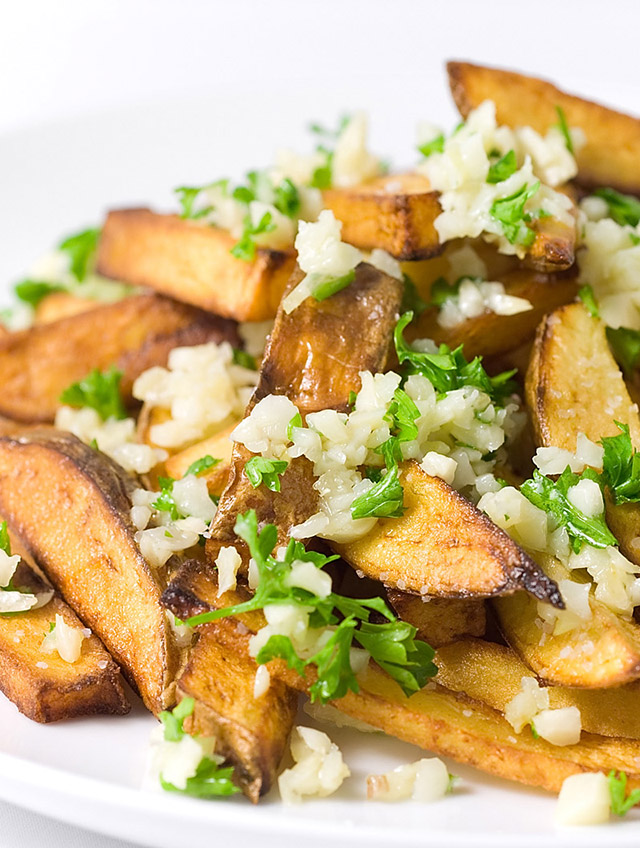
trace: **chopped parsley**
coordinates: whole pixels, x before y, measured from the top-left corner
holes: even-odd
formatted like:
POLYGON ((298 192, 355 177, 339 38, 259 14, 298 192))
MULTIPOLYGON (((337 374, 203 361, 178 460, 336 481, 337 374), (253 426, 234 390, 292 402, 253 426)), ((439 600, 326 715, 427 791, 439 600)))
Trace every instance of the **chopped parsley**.
POLYGON ((606 327, 606 335, 613 354, 616 360, 621 367, 626 376, 630 376, 636 369, 640 361, 640 331, 622 327, 618 328, 606 327))
MULTIPOLYGON (((241 791, 232 781, 233 767, 221 767, 213 757, 204 756, 196 769, 195 775, 187 779, 185 789, 180 789, 172 784, 167 782, 160 775, 160 782, 163 789, 167 791, 176 792, 199 798, 205 798, 234 795, 241 791)), ((195 702, 193 698, 185 698, 171 711, 164 711, 159 714, 159 718, 164 728, 164 738, 166 742, 178 743, 186 734, 183 728, 184 719, 193 713, 195 702)))
POLYGON ((435 153, 443 153, 445 144, 445 137, 442 132, 429 141, 418 146, 418 150, 424 157, 428 157, 435 153))
POLYGON ((6 521, 2 521, 0 524, 0 549, 5 552, 8 556, 12 556, 10 540, 6 521))
POLYGON ((395 463, 369 490, 355 499, 351 506, 351 515, 354 520, 369 517, 400 517, 404 514, 403 489, 399 479, 399 468, 395 463))
POLYGON ((524 212, 526 202, 536 194, 541 183, 537 181, 529 185, 525 183, 521 188, 509 196, 495 200, 490 209, 490 215, 501 224, 504 235, 511 244, 516 244, 528 247, 535 241, 535 231, 528 225, 532 217, 524 212))
POLYGON ((160 493, 158 497, 152 504, 152 508, 162 512, 169 512, 170 518, 174 521, 178 520, 181 516, 173 494, 173 487, 176 479, 169 477, 158 477, 158 484, 160 487, 160 493))
POLYGON ((514 174, 517 169, 517 161, 514 149, 510 150, 496 162, 490 166, 486 181, 491 184, 496 184, 504 181, 514 174))
POLYGON ((472 279, 467 277, 460 277, 455 283, 451 284, 443 277, 439 277, 433 282, 430 293, 430 305, 440 309, 448 299, 458 297, 461 284, 465 279, 472 279))
POLYGON ((249 370, 257 371, 258 369, 256 358, 240 348, 233 348, 233 363, 249 370))
POLYGON ((295 218, 300 211, 301 203, 299 192, 296 186, 289 178, 285 178, 281 182, 274 190, 274 205, 276 209, 289 218, 295 218))
POLYGON ((594 195, 601 198, 607 203, 609 215, 616 223, 622 226, 626 225, 636 227, 640 222, 640 200, 634 196, 622 194, 611 188, 603 187, 594 191, 594 195))
POLYGON ((70 272, 78 282, 83 282, 93 269, 95 262, 95 257, 101 230, 97 228, 90 228, 65 238, 59 245, 57 249, 68 254, 70 261, 70 272))
POLYGON ((262 216, 258 222, 254 224, 250 215, 246 215, 243 222, 243 231, 239 240, 231 249, 231 253, 235 258, 246 261, 254 261, 257 247, 255 240, 256 236, 273 231, 276 227, 272 219, 272 212, 266 211, 262 216))
POLYGON ((415 350, 406 343, 403 337, 403 331, 413 318, 412 312, 408 312, 401 317, 394 331, 394 342, 399 362, 408 374, 420 374, 427 378, 438 392, 442 393, 455 390, 466 386, 472 386, 486 393, 494 403, 502 404, 504 400, 516 391, 517 387, 511 379, 516 372, 515 370, 504 372, 494 377, 489 376, 482 365, 482 357, 476 357, 469 363, 462 353, 462 345, 454 350, 443 344, 439 348, 438 352, 432 354, 415 350))
POLYGON ((640 502, 640 454, 633 449, 630 436, 629 426, 619 422, 615 422, 621 433, 616 436, 602 438, 601 443, 604 449, 603 462, 603 477, 616 504, 628 502, 640 502))
POLYGON ((282 560, 275 559, 271 554, 277 542, 278 532, 275 525, 267 524, 259 533, 255 510, 251 510, 237 517, 235 531, 247 544, 258 569, 260 578, 255 594, 250 600, 235 606, 206 612, 189 619, 187 623, 192 626, 276 604, 289 603, 311 609, 310 624, 312 628, 332 627, 333 633, 321 649, 307 660, 299 657, 289 637, 273 634, 255 658, 259 664, 275 658, 283 659, 304 678, 308 665, 317 666, 317 679, 310 687, 311 700, 324 703, 344 696, 349 691, 359 692, 359 685, 351 665, 350 651, 354 642, 369 652, 373 660, 399 684, 407 695, 420 690, 437 671, 433 662, 434 650, 424 642, 416 639, 416 629, 405 622, 399 621, 382 598, 354 599, 332 593, 322 598, 302 588, 287 585, 293 562, 303 560, 321 568, 338 558, 306 550, 301 542, 291 539, 282 560), (372 611, 386 619, 385 623, 373 623, 369 621, 372 611))
POLYGON ((29 279, 25 279, 15 285, 14 292, 19 299, 35 308, 47 296, 52 293, 57 292, 64 291, 65 287, 57 283, 29 279))
POLYGON ((353 269, 346 274, 340 277, 335 277, 319 274, 311 274, 307 276, 313 298, 317 301, 323 301, 350 285, 355 280, 355 269, 353 269))
POLYGON ((582 302, 592 318, 600 318, 599 309, 592 286, 587 284, 581 287, 578 292, 578 297, 582 302))
POLYGON ((293 435, 293 429, 303 427, 302 415, 298 411, 291 419, 288 424, 287 429, 287 439, 291 442, 293 435))
POLYGON ((564 138, 566 147, 569 152, 574 156, 574 147, 573 142, 568 124, 564 110, 560 106, 556 105, 555 108, 558 118, 558 124, 554 125, 560 130, 564 138))
POLYGON ((191 475, 198 476, 202 474, 220 463, 222 461, 207 454, 194 462, 188 467, 183 476, 183 478, 191 475))
POLYGON ((105 422, 108 418, 122 419, 126 418, 127 414, 120 391, 122 372, 113 366, 107 371, 101 372, 96 368, 83 379, 73 384, 63 391, 60 397, 61 403, 78 408, 89 407, 95 410, 105 422))
POLYGON ((315 168, 309 186, 322 190, 330 188, 333 180, 333 159, 334 153, 329 144, 334 144, 347 127, 351 119, 351 115, 343 115, 340 119, 336 130, 330 130, 316 123, 310 125, 310 130, 319 138, 319 142, 316 147, 316 152, 324 155, 324 162, 315 168))
POLYGON ((616 774, 616 770, 611 770, 608 775, 609 790, 611 805, 611 810, 615 816, 623 817, 633 807, 640 803, 640 788, 633 789, 627 796, 627 777, 626 773, 621 771, 616 774))
POLYGON ((574 551, 579 552, 584 542, 596 548, 604 548, 608 546, 617 546, 618 542, 607 526, 604 514, 596 516, 588 516, 581 512, 568 498, 568 490, 583 479, 590 479, 602 486, 603 482, 600 475, 591 468, 587 468, 580 474, 573 473, 568 466, 555 482, 541 474, 538 470, 534 470, 532 479, 525 481, 520 488, 522 493, 535 506, 551 515, 559 526, 566 528, 574 551))
POLYGON ((182 210, 180 216, 183 219, 189 219, 196 220, 202 218, 212 212, 214 207, 210 206, 198 209, 195 208, 196 201, 205 187, 181 186, 175 189, 182 210))
POLYGON ((286 471, 288 464, 286 460, 280 460, 270 459, 260 456, 253 456, 245 465, 245 473, 254 489, 263 484, 270 490, 274 492, 280 492, 280 476, 286 471))

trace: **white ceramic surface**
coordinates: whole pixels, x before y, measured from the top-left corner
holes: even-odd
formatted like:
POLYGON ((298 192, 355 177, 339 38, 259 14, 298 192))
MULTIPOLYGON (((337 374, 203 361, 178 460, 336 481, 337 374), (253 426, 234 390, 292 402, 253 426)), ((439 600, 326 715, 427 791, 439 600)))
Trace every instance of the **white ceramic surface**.
MULTIPOLYGON (((0 696, 0 798, 61 820, 149 846, 201 845, 205 838, 219 844, 245 845, 259 838, 261 848, 304 841, 306 848, 348 844, 352 846, 424 845, 453 847, 600 846, 609 840, 619 846, 637 845, 640 838, 638 813, 606 828, 557 831, 552 822, 555 798, 452 764, 451 771, 464 777, 459 789, 444 801, 429 806, 372 804, 364 801, 364 780, 369 770, 382 771, 421 756, 417 749, 384 737, 328 729, 342 748, 353 775, 335 798, 284 809, 275 797, 256 808, 241 799, 208 803, 142 790, 147 738, 154 721, 138 706, 128 718, 83 720, 54 726, 39 726, 20 716, 12 705, 0 696)), ((151 203, 169 207, 172 186, 241 172, 249 166, 263 164, 283 140, 298 148, 304 144, 303 126, 309 119, 331 119, 343 107, 359 106, 326 85, 307 85, 303 101, 295 90, 262 91, 247 109, 238 108, 238 95, 216 93, 202 99, 168 97, 162 104, 131 106, 9 133, 0 138, 1 232, 0 281, 7 284, 20 277, 30 262, 64 234, 97 221, 109 206, 151 203)), ((396 154, 398 161, 412 161, 412 124, 423 116, 449 124, 453 117, 442 74, 425 79, 418 99, 405 89, 406 103, 399 102, 392 88, 363 100, 372 109, 376 148, 396 154)), ((629 83, 609 87, 610 100, 634 106, 633 87, 629 83)), ((600 85, 599 96, 607 96, 606 86, 600 85)))

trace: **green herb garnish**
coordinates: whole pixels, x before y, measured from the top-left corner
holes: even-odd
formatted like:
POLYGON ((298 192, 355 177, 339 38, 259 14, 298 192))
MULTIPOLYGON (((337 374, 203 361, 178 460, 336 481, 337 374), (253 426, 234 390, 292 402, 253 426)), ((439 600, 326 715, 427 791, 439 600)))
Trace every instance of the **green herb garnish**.
POLYGON ((556 105, 555 108, 558 118, 558 124, 556 125, 564 137, 566 148, 574 156, 574 149, 573 142, 568 124, 564 110, 560 106, 556 105))
POLYGON ((309 283, 312 295, 316 301, 323 301, 327 299, 345 288, 353 282, 355 278, 355 268, 346 274, 337 278, 319 274, 312 274, 308 275, 309 283))
POLYGON ((528 200, 536 194, 540 186, 540 182, 536 181, 530 185, 525 184, 518 190, 507 197, 495 200, 490 209, 490 215, 501 224, 504 235, 511 244, 516 244, 528 247, 535 241, 535 232, 528 225, 531 216, 526 215, 524 208, 528 200))
POLYGON ((581 287, 578 292, 578 297, 582 302, 592 318, 599 318, 600 316, 599 309, 593 290, 592 286, 587 284, 581 287))
POLYGON ((273 217, 271 212, 268 211, 263 214, 258 223, 254 225, 250 215, 245 216, 243 224, 243 231, 239 240, 231 249, 230 251, 233 256, 244 261, 253 261, 255 257, 257 246, 255 240, 256 236, 273 231, 276 227, 272 220, 273 217))
POLYGON ((601 438, 601 443, 604 449, 603 460, 603 477, 610 491, 615 503, 640 502, 640 454, 634 450, 631 442, 629 426, 619 422, 615 422, 621 432, 617 436, 601 438))
POLYGON ((101 373, 97 368, 81 380, 73 384, 63 391, 60 397, 61 403, 77 408, 88 407, 93 408, 104 421, 110 418, 121 419, 127 418, 127 414, 120 391, 120 384, 123 373, 113 366, 107 371, 101 373))
POLYGON ((429 141, 418 146, 418 150, 424 157, 428 157, 435 153, 443 153, 445 144, 445 137, 443 133, 441 133, 429 141))
POLYGON ((181 186, 175 189, 182 210, 180 216, 183 219, 189 219, 196 220, 201 218, 213 211, 214 206, 209 206, 196 210, 195 205, 197 199, 205 187, 181 186))
POLYGON ((182 478, 192 475, 198 476, 213 467, 219 464, 222 461, 207 454, 194 462, 188 467, 182 478))
POLYGON ((417 316, 421 315, 428 307, 428 303, 422 299, 412 279, 404 272, 403 277, 404 290, 401 308, 402 313, 409 311, 413 312, 417 316))
POLYGON ((636 227, 640 222, 640 200, 633 196, 623 194, 611 188, 603 187, 594 191, 594 195, 603 199, 607 204, 610 217, 617 223, 622 226, 626 225, 636 227))
POLYGON ((45 281, 41 281, 29 279, 25 279, 15 285, 14 291, 17 297, 24 302, 30 304, 33 308, 37 307, 42 300, 50 294, 56 292, 64 291, 65 287, 59 284, 45 281))
POLYGON ((83 282, 93 269, 98 244, 101 233, 101 229, 91 228, 69 236, 58 245, 60 251, 67 253, 70 259, 70 272, 78 282, 83 282))
POLYGON ((626 376, 632 375, 640 362, 640 331, 635 330, 623 327, 618 328, 606 327, 606 335, 613 354, 616 360, 621 367, 626 376))
POLYGON ((616 770, 611 770, 608 775, 608 779, 611 807, 611 811, 617 816, 622 817, 633 807, 640 803, 640 789, 636 788, 627 795, 627 777, 626 773, 621 771, 616 774, 616 770))
POLYGON ((233 363, 249 370, 257 371, 258 369, 256 358, 240 348, 233 348, 233 363))
POLYGON ((486 181, 491 184, 496 184, 504 181, 514 174, 517 169, 517 160, 514 150, 510 150, 496 162, 490 166, 486 181))
POLYGON ((270 459, 260 456, 253 456, 245 465, 245 473, 254 489, 263 484, 270 490, 276 492, 280 492, 280 476, 286 471, 288 464, 286 460, 278 460, 270 459))

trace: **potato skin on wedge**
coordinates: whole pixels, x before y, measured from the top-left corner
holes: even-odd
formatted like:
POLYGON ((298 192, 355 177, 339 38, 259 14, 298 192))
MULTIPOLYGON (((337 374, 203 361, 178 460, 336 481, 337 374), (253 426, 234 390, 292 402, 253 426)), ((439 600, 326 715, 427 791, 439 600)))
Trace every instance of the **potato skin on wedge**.
POLYGON ((389 588, 386 593, 388 602, 400 618, 417 628, 417 636, 435 648, 473 636, 480 637, 486 633, 486 618, 485 601, 481 599, 465 599, 429 597, 423 597, 389 588))
POLYGON ((0 398, 0 414, 24 422, 52 422, 60 403, 60 395, 71 384, 83 378, 94 369, 105 370, 114 365, 123 372, 121 389, 125 402, 132 402, 131 390, 134 381, 140 373, 154 365, 165 365, 172 347, 226 340, 236 343, 237 338, 235 324, 157 295, 138 295, 26 330, 10 334, 0 340, 0 378, 3 388, 0 398))
POLYGON ((485 100, 495 101, 498 123, 513 127, 530 126, 542 134, 558 121, 556 107, 562 108, 569 126, 581 128, 586 136, 586 145, 575 153, 579 172, 578 180, 588 186, 610 186, 634 194, 640 193, 640 120, 596 103, 564 92, 548 81, 505 70, 462 62, 454 61, 447 64, 450 88, 457 107, 464 118, 485 100))
POLYGON ((130 520, 130 491, 135 485, 115 463, 68 434, 46 428, 30 431, 18 438, 0 437, 0 511, 41 566, 49 580, 88 627, 97 634, 141 695, 148 709, 156 713, 171 704, 171 694, 167 691, 181 665, 181 655, 176 645, 159 598, 167 578, 162 568, 152 572, 134 541, 135 530, 130 520))
POLYGON ((488 597, 523 589, 540 599, 562 607, 562 602, 556 585, 516 543, 473 505, 440 478, 430 476, 414 461, 402 463, 400 477, 404 491, 406 512, 401 518, 381 519, 367 536, 349 543, 331 545, 344 559, 367 576, 404 591, 432 596, 453 598, 488 597))
POLYGON ((160 293, 225 317, 241 321, 263 321, 273 317, 295 263, 295 252, 258 249, 255 260, 248 262, 234 257, 230 252, 236 241, 228 232, 182 219, 175 215, 163 215, 144 209, 111 210, 106 219, 98 248, 97 271, 104 276, 152 289, 160 293))
MULTIPOLYGON (((123 688, 119 669, 98 638, 93 634, 83 640, 81 654, 75 663, 67 663, 56 652, 44 654, 40 649, 44 637, 59 614, 70 627, 80 628, 84 626, 69 606, 56 594, 42 607, 17 614, 0 615, 0 689, 24 715, 35 721, 44 723, 98 714, 123 715, 130 710, 123 688)), ((49 587, 27 563, 24 556, 13 578, 14 585, 36 593, 46 591, 49 587)), ((13 553, 22 553, 14 543, 13 553)))

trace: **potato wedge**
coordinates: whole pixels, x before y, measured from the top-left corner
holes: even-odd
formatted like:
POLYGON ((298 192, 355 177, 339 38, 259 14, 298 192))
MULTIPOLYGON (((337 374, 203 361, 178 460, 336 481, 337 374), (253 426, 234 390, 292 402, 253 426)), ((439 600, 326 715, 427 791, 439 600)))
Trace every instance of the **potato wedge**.
POLYGON ((367 536, 347 544, 333 544, 334 549, 348 562, 367 576, 404 591, 432 596, 456 598, 493 596, 525 589, 536 597, 557 605, 562 604, 556 584, 501 530, 473 505, 442 480, 423 471, 417 463, 410 461, 401 466, 400 479, 404 490, 406 511, 402 518, 381 519, 367 536))
POLYGON ((502 282, 508 295, 527 299, 532 305, 533 309, 510 316, 503 316, 489 311, 475 318, 471 318, 458 325, 448 328, 441 327, 437 321, 439 310, 433 308, 427 310, 410 324, 407 333, 410 341, 419 338, 431 338, 439 344, 444 343, 454 348, 463 343, 467 360, 479 355, 487 357, 503 355, 517 348, 533 337, 539 323, 546 313, 575 299, 577 292, 577 284, 573 273, 546 275, 526 269, 519 269, 495 278, 502 282))
MULTIPOLYGON (((545 633, 541 628, 536 601, 523 593, 508 597, 494 598, 492 602, 501 629, 507 641, 538 677, 553 685, 596 689, 617 686, 640 678, 640 627, 632 621, 621 618, 592 596, 590 600, 592 612, 591 618, 581 626, 559 635, 545 633)), ((545 573, 556 582, 565 579, 577 581, 581 579, 577 572, 570 572, 555 556, 539 555, 538 560, 545 573)))
POLYGON ((153 295, 140 295, 13 334, 0 340, 0 379, 3 385, 0 401, 0 414, 24 422, 52 422, 60 402, 60 395, 70 384, 83 378, 93 369, 105 370, 113 364, 123 371, 121 390, 126 401, 131 402, 132 383, 140 373, 153 365, 165 365, 170 349, 177 346, 227 340, 237 343, 236 329, 233 323, 168 299, 153 295))
POLYGON ((183 477, 191 464, 204 456, 209 455, 221 461, 205 474, 199 475, 206 479, 210 494, 220 496, 225 487, 230 473, 233 445, 230 435, 234 428, 235 424, 226 428, 213 436, 187 448, 166 460, 165 467, 167 474, 175 479, 183 477))
MULTIPOLYGON (((418 260, 439 255, 445 247, 440 241, 434 222, 442 210, 438 199, 439 194, 431 189, 428 179, 416 172, 382 177, 354 188, 326 190, 323 195, 325 204, 343 224, 342 239, 363 250, 384 249, 396 258, 404 260, 418 260)), ((549 218, 541 218, 534 225, 536 236, 524 260, 526 265, 547 272, 562 270, 570 267, 574 262, 576 237, 575 228, 549 218)))
POLYGON ((173 694, 169 688, 183 661, 159 599, 166 582, 166 569, 151 571, 134 541, 135 530, 130 520, 130 492, 135 483, 103 454, 96 452, 71 435, 44 428, 27 432, 19 438, 0 437, 0 511, 44 570, 48 578, 86 625, 97 634, 140 693, 147 707, 155 713, 171 704, 173 694))
POLYGON ((419 637, 435 648, 473 636, 484 636, 486 627, 486 618, 485 601, 481 599, 424 598, 390 588, 387 592, 387 600, 400 618, 416 627, 419 637))
MULTIPOLYGON (((510 724, 495 710, 466 696, 437 687, 427 687, 407 699, 396 682, 371 663, 358 678, 360 693, 351 692, 331 705, 350 716, 363 721, 390 735, 436 754, 450 757, 458 762, 468 764, 494 775, 557 792, 567 776, 581 772, 616 769, 626 772, 630 786, 640 786, 640 768, 638 764, 638 742, 633 739, 609 738, 583 732, 579 745, 560 747, 526 734, 516 736, 510 724)), ((224 629, 224 636, 218 636, 224 643, 226 651, 244 657, 248 652, 249 632, 254 632, 265 622, 261 613, 250 613, 238 617, 246 629, 231 626, 223 620, 206 626, 213 632, 224 629)), ((274 660, 267 664, 272 678, 306 693, 313 680, 313 672, 309 671, 306 679, 299 676, 281 660, 274 660)), ((220 607, 241 600, 239 593, 227 593, 219 602, 220 607)), ((174 610, 178 615, 181 607, 177 604, 174 610)))
MULTIPOLYGON (((393 328, 397 320, 402 294, 401 282, 362 262, 357 268, 355 281, 340 292, 321 302, 309 297, 289 315, 280 308, 261 365, 259 381, 247 411, 268 394, 288 395, 304 416, 311 412, 328 408, 347 410, 350 391, 359 389, 361 370, 381 371, 386 363, 393 328)), ((256 509, 259 521, 267 521, 277 525, 283 540, 287 538, 291 527, 307 519, 316 509, 317 500, 311 463, 304 457, 293 459, 280 479, 281 491, 275 495, 264 486, 254 489, 244 473, 244 466, 252 456, 243 445, 235 443, 229 482, 221 498, 213 527, 213 540, 238 541, 233 530, 237 514, 251 508, 256 509)), ((297 271, 289 282, 292 289, 302 278, 302 272, 297 271)))
POLYGON ((60 291, 49 294, 39 303, 35 310, 34 321, 37 325, 50 323, 97 308, 102 305, 99 301, 80 297, 67 292, 60 291))
POLYGON ((227 232, 170 215, 159 215, 147 209, 126 209, 110 211, 104 224, 97 254, 97 271, 103 276, 145 287, 225 317, 243 321, 264 321, 274 316, 283 291, 295 265, 295 252, 259 249, 253 262, 237 259, 229 252, 236 240, 227 232))
POLYGON ((486 100, 494 100, 498 122, 512 127, 529 125, 542 134, 558 120, 556 106, 563 109, 569 126, 581 128, 586 136, 586 145, 575 153, 579 170, 578 181, 589 186, 612 186, 621 191, 636 194, 640 193, 640 120, 607 107, 564 92, 548 81, 504 70, 462 62, 449 62, 447 66, 450 87, 455 103, 463 117, 486 100))
MULTIPOLYGON (((98 638, 93 634, 83 640, 81 655, 75 663, 67 663, 56 653, 44 654, 40 649, 45 634, 59 614, 70 627, 82 628, 83 624, 59 595, 55 594, 44 606, 17 614, 0 615, 0 689, 24 715, 35 721, 44 723, 98 714, 124 715, 130 710, 122 685, 119 669, 98 638)), ((49 587, 29 564, 27 556, 13 538, 12 543, 13 552, 24 557, 13 578, 13 584, 20 589, 38 593, 47 591, 49 587)))
MULTIPOLYGON (((522 677, 533 675, 531 671, 509 647, 477 639, 464 639, 439 648, 435 660, 439 670, 437 680, 440 685, 452 691, 462 693, 503 713, 506 705, 520 690, 522 677)), ((637 682, 624 686, 598 690, 569 688, 552 686, 547 688, 551 709, 575 706, 580 710, 583 730, 604 736, 640 739, 640 688, 637 682)))

